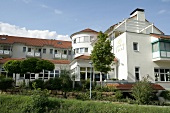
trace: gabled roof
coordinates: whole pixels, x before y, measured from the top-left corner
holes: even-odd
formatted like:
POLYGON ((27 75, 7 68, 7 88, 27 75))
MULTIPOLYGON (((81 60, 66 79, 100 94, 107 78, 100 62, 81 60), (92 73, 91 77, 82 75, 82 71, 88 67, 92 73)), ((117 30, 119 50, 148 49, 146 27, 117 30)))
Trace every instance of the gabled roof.
POLYGON ((84 55, 80 55, 80 56, 73 58, 76 59, 81 59, 86 60, 90 60, 90 56, 84 55))
POLYGON ((28 46, 37 46, 41 47, 46 46, 52 46, 56 48, 64 48, 68 49, 66 48, 71 48, 71 41, 66 41, 56 40, 42 39, 36 38, 32 38, 22 37, 14 36, 0 35, 0 44, 9 44, 20 43, 24 44, 28 46))
POLYGON ((151 33, 150 35, 156 38, 165 39, 170 39, 170 35, 155 34, 151 33))
POLYGON ((70 37, 71 38, 75 35, 82 33, 92 33, 96 34, 100 33, 96 31, 89 28, 82 30, 78 32, 72 34, 70 37))
MULTIPOLYGON (((54 64, 69 64, 71 62, 68 60, 53 60, 45 59, 43 60, 47 60, 53 63, 54 64)), ((4 64, 6 62, 10 60, 21 60, 19 61, 24 60, 26 59, 24 58, 3 58, 1 59, 0 60, 0 64, 4 64)))

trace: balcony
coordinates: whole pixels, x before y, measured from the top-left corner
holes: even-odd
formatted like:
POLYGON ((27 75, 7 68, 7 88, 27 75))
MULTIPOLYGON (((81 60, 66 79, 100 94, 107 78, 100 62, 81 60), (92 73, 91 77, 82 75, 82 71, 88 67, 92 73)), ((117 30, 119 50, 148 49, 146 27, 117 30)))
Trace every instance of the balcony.
POLYGON ((34 57, 34 52, 27 52, 27 56, 30 57, 34 57))
POLYGON ((62 59, 67 59, 67 55, 66 54, 62 54, 62 59))
POLYGON ((170 61, 170 52, 168 51, 156 51, 158 52, 153 52, 152 55, 152 61, 170 61))
POLYGON ((10 55, 11 51, 7 50, 0 50, 0 55, 8 55, 6 56, 10 55))
POLYGON ((54 54, 54 58, 61 59, 61 53, 57 54, 54 54))
POLYGON ((35 52, 35 57, 41 57, 41 53, 39 52, 35 52))

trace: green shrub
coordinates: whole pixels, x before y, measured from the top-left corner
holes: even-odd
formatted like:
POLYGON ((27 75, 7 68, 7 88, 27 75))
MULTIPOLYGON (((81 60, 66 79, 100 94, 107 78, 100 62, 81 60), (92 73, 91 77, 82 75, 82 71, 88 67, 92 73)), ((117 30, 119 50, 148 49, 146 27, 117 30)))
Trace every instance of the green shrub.
POLYGON ((115 92, 115 98, 119 100, 123 98, 123 95, 121 91, 119 90, 115 92))
POLYGON ((31 95, 31 99, 32 99, 31 103, 30 103, 26 105, 24 110, 23 111, 27 113, 44 113, 49 105, 48 92, 48 90, 41 90, 41 88, 35 88, 37 87, 36 82, 33 82, 32 87, 35 89, 32 91, 33 95, 31 95))
POLYGON ((0 90, 6 91, 8 89, 13 87, 14 81, 12 78, 7 78, 1 77, 0 80, 0 90))
POLYGON ((170 91, 166 90, 164 91, 162 91, 160 95, 160 96, 165 98, 166 99, 170 100, 170 91))
POLYGON ((144 78, 143 80, 136 83, 132 88, 132 94, 134 98, 135 98, 137 103, 140 104, 149 104, 152 98, 153 94, 153 90, 151 84, 148 80, 148 78, 144 78))
POLYGON ((35 89, 32 87, 33 83, 37 83, 36 84, 35 88, 39 88, 44 89, 44 81, 40 79, 35 79, 35 80, 30 82, 29 85, 31 88, 31 89, 35 89))

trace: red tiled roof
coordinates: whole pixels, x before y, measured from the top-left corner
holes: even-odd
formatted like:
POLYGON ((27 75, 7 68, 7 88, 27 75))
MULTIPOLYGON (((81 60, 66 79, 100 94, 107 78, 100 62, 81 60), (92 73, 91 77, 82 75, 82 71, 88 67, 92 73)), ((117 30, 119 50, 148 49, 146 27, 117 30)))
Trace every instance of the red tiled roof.
POLYGON ((55 47, 56 48, 71 48, 71 41, 67 41, 55 40, 44 39, 34 38, 30 38, 22 37, 14 36, 0 35, 0 43, 3 44, 11 44, 18 43, 22 43, 29 46, 39 46, 41 47, 46 45, 55 47))
POLYGON ((170 35, 155 34, 151 33, 150 35, 157 38, 168 39, 170 39, 170 35))
POLYGON ((81 59, 86 60, 90 60, 90 56, 84 55, 80 55, 80 56, 73 58, 76 59, 81 59))
POLYGON ((4 64, 6 62, 10 60, 24 60, 26 58, 4 58, 0 59, 0 64, 4 64))
MULTIPOLYGON (((106 85, 110 87, 115 87, 120 90, 131 90, 134 84, 134 83, 121 84, 119 83, 110 83, 106 85)), ((165 90, 163 87, 158 84, 152 84, 152 88, 155 90, 165 90)))
POLYGON ((70 38, 71 38, 75 35, 81 33, 92 33, 96 34, 100 33, 96 31, 89 28, 82 30, 71 35, 70 38))
MULTIPOLYGON (((53 60, 45 59, 43 60, 48 60, 54 64, 69 64, 71 62, 68 60, 53 60)), ((0 59, 0 64, 4 64, 6 62, 10 60, 25 60, 25 58, 2 58, 4 59, 0 59)))
POLYGON ((71 62, 68 60, 48 60, 54 64, 69 64, 71 62))

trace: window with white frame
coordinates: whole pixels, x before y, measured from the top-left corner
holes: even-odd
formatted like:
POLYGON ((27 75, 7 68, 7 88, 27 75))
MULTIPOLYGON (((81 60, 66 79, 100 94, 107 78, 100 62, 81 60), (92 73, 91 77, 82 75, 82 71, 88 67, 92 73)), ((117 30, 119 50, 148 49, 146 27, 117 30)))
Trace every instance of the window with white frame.
POLYGON ((84 36, 84 42, 90 42, 90 40, 89 36, 84 36))
POLYGON ((26 52, 26 47, 23 47, 23 52, 26 52))
POLYGON ((53 54, 53 49, 50 49, 50 54, 53 54))
POLYGON ((28 52, 31 52, 31 48, 28 48, 28 52))
POLYGON ((135 51, 139 51, 138 43, 137 42, 133 42, 133 50, 135 51))
POLYGON ((155 81, 170 81, 170 69, 163 69, 155 68, 154 71, 155 77, 155 81))
POLYGON ((84 48, 80 48, 80 53, 83 53, 84 52, 84 48))
POLYGON ((43 53, 46 53, 46 49, 43 49, 43 53))
POLYGON ((140 80, 140 76, 139 78, 140 74, 139 68, 140 69, 139 67, 135 67, 135 80, 138 81, 140 80))
POLYGON ((85 48, 85 52, 88 52, 88 48, 85 48))

